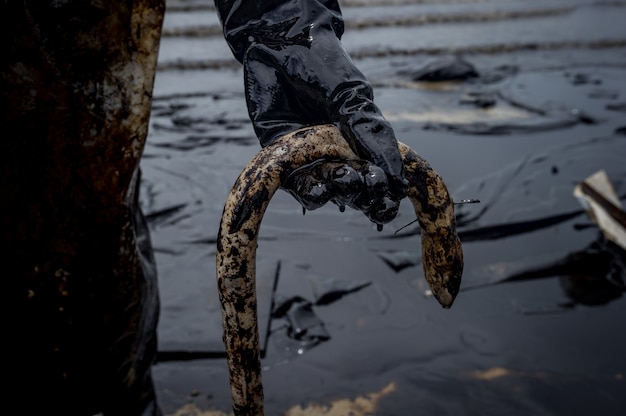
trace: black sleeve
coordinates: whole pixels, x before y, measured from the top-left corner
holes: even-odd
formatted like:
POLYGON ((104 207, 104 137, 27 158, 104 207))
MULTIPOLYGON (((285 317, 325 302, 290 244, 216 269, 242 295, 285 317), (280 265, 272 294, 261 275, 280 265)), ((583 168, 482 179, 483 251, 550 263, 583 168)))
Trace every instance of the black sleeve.
POLYGON ((312 28, 332 30, 339 39, 343 35, 344 24, 339 5, 337 1, 293 0, 222 0, 214 0, 223 29, 225 38, 236 59, 241 62, 250 45, 260 43, 269 46, 279 47, 291 44, 297 44, 308 40, 302 37, 312 28))

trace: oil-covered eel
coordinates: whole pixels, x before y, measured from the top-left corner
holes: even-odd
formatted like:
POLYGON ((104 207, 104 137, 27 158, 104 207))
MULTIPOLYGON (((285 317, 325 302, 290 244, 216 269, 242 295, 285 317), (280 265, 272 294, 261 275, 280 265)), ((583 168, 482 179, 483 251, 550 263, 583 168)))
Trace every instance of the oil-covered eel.
MULTIPOLYGON (((330 124, 303 129, 284 136, 259 152, 244 169, 236 181, 226 201, 219 232, 216 264, 218 287, 223 317, 223 339, 227 353, 234 413, 238 415, 263 415, 263 391, 261 379, 255 276, 257 239, 263 215, 274 193, 293 170, 322 158, 351 160, 358 159, 337 128, 330 124)), ((452 201, 442 179, 429 164, 406 145, 399 143, 399 148, 404 161, 406 177, 410 184, 409 196, 421 227, 422 257, 425 276, 435 297, 444 308, 450 308, 459 289, 463 266, 462 247, 457 235, 452 201)))

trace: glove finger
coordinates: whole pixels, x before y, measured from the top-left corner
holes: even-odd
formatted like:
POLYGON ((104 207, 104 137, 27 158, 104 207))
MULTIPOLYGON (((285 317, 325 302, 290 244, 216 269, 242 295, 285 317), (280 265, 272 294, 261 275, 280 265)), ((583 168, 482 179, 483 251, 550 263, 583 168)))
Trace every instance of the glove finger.
MULTIPOLYGON (((363 175, 358 171, 359 167, 353 167, 349 161, 345 163, 336 164, 331 170, 329 174, 329 187, 332 191, 333 195, 332 201, 336 204, 343 210, 345 206, 351 206, 353 202, 365 189, 365 181, 363 175)), ((351 162, 357 166, 357 162, 351 162)))
POLYGON ((322 162, 300 167, 289 175, 285 180, 282 188, 292 195, 300 204, 304 208, 310 210, 314 210, 321 207, 331 200, 332 192, 329 188, 326 178, 322 171, 322 162))
POLYGON ((382 198, 375 201, 371 208, 364 214, 373 222, 380 225, 391 222, 396 216, 399 209, 400 201, 391 195, 388 194, 382 198))
POLYGON ((350 205, 353 208, 366 213, 370 210, 375 203, 386 195, 389 189, 389 187, 386 175, 382 169, 376 165, 369 163, 368 162, 360 173, 362 175, 364 184, 362 192, 354 199, 350 205))

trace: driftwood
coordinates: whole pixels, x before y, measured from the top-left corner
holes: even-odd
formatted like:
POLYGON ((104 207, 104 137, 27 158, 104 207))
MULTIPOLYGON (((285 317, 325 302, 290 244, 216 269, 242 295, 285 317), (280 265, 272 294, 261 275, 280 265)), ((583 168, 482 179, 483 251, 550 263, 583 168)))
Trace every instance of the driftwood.
MULTIPOLYGON (((227 354, 233 404, 235 415, 263 415, 263 390, 261 378, 255 278, 255 262, 258 234, 263 215, 273 195, 291 172, 302 166, 324 158, 351 160, 358 158, 350 148, 336 127, 326 125, 302 129, 282 137, 258 153, 240 174, 226 201, 218 237, 217 278, 223 317, 223 338, 227 354)), ((425 276, 435 297, 444 308, 450 308, 459 289, 463 267, 462 247, 456 232, 453 203, 442 179, 429 164, 406 145, 399 143, 399 149, 404 161, 406 177, 410 184, 409 196, 421 227, 422 257, 425 276)))

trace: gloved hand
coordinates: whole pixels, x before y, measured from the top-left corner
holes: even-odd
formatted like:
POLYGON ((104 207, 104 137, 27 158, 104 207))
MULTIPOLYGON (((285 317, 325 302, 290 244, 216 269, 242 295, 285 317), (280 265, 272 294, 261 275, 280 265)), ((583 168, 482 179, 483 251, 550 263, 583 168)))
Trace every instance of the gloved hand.
POLYGON ((378 224, 378 229, 382 230, 382 225, 394 219, 398 211, 400 201, 389 193, 387 180, 381 168, 363 160, 353 160, 338 162, 319 160, 311 164, 297 169, 286 178, 284 188, 306 209, 313 210, 318 208, 330 201, 338 205, 342 212, 348 206, 361 211, 365 213, 371 221, 378 224))
MULTIPOLYGON (((400 199, 406 196, 408 186, 393 130, 373 101, 373 91, 365 76, 358 70, 340 42, 344 24, 337 1, 294 0, 254 1, 215 0, 224 31, 225 37, 234 55, 244 66, 245 88, 249 114, 262 146, 266 146, 278 137, 305 126, 333 123, 337 125, 355 153, 370 163, 365 170, 356 170, 362 177, 363 186, 357 197, 350 197, 350 201, 362 201, 345 204, 361 210, 374 222, 381 224, 389 221, 395 217, 400 199)), ((288 188, 306 209, 306 187, 288 188)), ((333 200, 342 206, 347 195, 339 195, 333 200)), ((333 192, 341 192, 341 186, 333 186, 333 192)))

